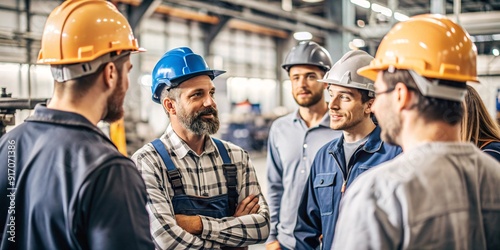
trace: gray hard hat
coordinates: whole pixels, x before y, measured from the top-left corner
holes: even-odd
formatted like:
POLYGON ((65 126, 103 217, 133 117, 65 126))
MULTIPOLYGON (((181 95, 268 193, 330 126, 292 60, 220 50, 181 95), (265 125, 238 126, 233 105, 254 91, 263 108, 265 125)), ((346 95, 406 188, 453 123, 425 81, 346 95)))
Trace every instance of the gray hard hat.
POLYGON ((301 41, 299 44, 292 48, 286 57, 285 62, 280 66, 288 72, 292 66, 297 65, 309 65, 318 66, 326 72, 330 69, 333 63, 330 56, 329 52, 323 47, 314 42, 310 41, 301 41))
POLYGON ((362 67, 369 65, 374 58, 370 55, 364 51, 360 50, 348 51, 340 60, 335 63, 331 69, 327 72, 322 80, 318 80, 318 82, 324 82, 330 84, 337 85, 345 87, 352 88, 367 90, 374 93, 374 86, 373 82, 369 79, 364 77, 357 74, 357 70, 362 67))

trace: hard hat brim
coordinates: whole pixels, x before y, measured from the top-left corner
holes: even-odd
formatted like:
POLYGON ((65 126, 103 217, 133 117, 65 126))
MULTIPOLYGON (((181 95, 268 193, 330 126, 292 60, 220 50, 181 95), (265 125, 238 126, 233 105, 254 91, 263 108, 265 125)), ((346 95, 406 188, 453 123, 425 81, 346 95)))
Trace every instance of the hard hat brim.
MULTIPOLYGON (((384 68, 382 67, 366 66, 357 70, 357 74, 364 77, 369 79, 373 81, 375 81, 377 77, 377 75, 380 70, 384 70, 384 68)), ((386 67, 385 69, 387 69, 386 67)))
POLYGON ((155 93, 153 94, 152 99, 155 103, 157 103, 161 104, 159 97, 161 91, 164 87, 173 88, 177 87, 178 86, 184 82, 194 77, 202 75, 208 75, 211 79, 212 80, 222 74, 226 73, 226 71, 222 70, 203 70, 201 71, 193 72, 189 74, 185 75, 181 77, 170 79, 172 80, 164 79, 159 79, 158 82, 158 86, 155 93), (166 86, 161 86, 164 85, 166 86))
MULTIPOLYGON (((434 79, 441 79, 454 81, 461 82, 465 82, 478 83, 480 82, 477 77, 473 77, 469 75, 453 75, 453 77, 446 77, 441 74, 435 73, 429 71, 413 69, 410 67, 405 67, 402 65, 398 65, 397 69, 409 70, 413 70, 423 76, 434 79)), ((357 71, 358 74, 375 82, 379 71, 386 70, 391 66, 389 65, 380 65, 376 66, 371 65, 360 68, 357 71)))

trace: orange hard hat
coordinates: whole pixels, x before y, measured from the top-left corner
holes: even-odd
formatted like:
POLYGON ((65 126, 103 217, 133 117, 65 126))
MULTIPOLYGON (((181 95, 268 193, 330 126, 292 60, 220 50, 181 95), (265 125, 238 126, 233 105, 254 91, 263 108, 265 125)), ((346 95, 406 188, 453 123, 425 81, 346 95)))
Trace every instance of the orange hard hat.
POLYGON ((477 50, 468 33, 460 26, 448 18, 444 16, 436 14, 424 14, 413 17, 406 21, 396 24, 383 39, 377 51, 375 58, 369 65, 358 70, 359 74, 372 80, 376 80, 377 72, 381 70, 386 70, 390 67, 401 69, 412 70, 424 77, 436 79, 440 79, 461 82, 471 81, 478 82, 476 62, 477 50))
POLYGON ((43 33, 41 44, 41 48, 38 58, 39 63, 55 65, 80 63, 92 61, 108 52, 129 50, 130 51, 143 51, 139 47, 131 28, 127 20, 116 8, 112 3, 102 0, 69 0, 64 2, 51 12, 47 20, 43 33))

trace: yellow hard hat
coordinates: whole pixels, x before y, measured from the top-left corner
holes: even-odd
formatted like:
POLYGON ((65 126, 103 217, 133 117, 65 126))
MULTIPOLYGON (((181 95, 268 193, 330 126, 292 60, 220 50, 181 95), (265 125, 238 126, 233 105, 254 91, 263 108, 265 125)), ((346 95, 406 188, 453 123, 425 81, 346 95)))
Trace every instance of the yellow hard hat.
POLYGON ((359 74, 372 80, 376 80, 377 72, 381 70, 385 70, 391 67, 398 69, 412 70, 424 77, 461 82, 471 81, 478 82, 476 62, 477 50, 468 33, 460 26, 444 16, 435 14, 425 14, 413 17, 406 21, 396 24, 383 39, 377 51, 375 58, 369 65, 358 70, 359 74))
POLYGON ((51 12, 47 20, 43 33, 41 44, 41 48, 38 58, 38 63, 55 65, 81 63, 92 61, 101 56, 107 53, 115 51, 143 51, 139 47, 131 28, 127 20, 116 8, 112 3, 102 0, 69 0, 64 2, 51 12))

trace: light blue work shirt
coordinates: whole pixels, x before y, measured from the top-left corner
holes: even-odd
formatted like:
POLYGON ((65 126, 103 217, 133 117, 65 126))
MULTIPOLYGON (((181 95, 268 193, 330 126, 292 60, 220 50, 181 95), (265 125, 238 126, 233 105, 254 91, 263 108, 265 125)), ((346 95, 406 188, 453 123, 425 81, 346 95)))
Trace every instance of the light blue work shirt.
POLYGON ((268 195, 267 197, 270 208, 271 216, 271 231, 267 242, 278 240, 283 246, 293 249, 295 246, 295 239, 293 233, 297 218, 297 210, 305 184, 309 174, 311 165, 318 150, 326 143, 342 135, 342 131, 332 130, 329 125, 330 121, 328 113, 325 114, 320 124, 316 126, 309 128, 299 114, 298 110, 278 119, 271 125, 268 142, 267 170, 268 186, 268 195))

